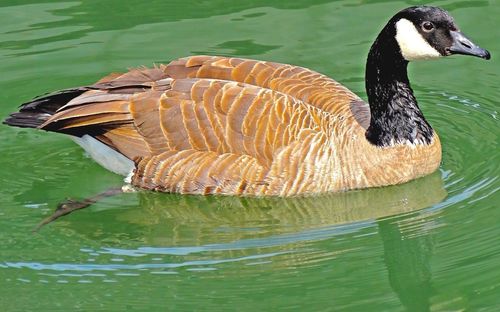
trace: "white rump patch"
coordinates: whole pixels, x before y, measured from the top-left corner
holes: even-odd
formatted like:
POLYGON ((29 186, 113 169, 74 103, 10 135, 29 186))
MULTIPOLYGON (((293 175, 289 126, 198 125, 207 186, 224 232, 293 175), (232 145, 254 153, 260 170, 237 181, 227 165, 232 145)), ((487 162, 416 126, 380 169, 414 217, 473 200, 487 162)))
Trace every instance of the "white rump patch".
POLYGON ((88 135, 85 135, 81 137, 72 137, 72 139, 86 151, 98 164, 102 166, 108 170, 120 175, 125 176, 130 175, 133 171, 135 167, 134 162, 123 155, 94 138, 88 135))
POLYGON ((404 18, 399 20, 396 24, 396 40, 398 43, 402 53, 403 57, 408 61, 419 60, 432 59, 441 57, 442 55, 427 42, 418 31, 415 26, 412 22, 404 18))

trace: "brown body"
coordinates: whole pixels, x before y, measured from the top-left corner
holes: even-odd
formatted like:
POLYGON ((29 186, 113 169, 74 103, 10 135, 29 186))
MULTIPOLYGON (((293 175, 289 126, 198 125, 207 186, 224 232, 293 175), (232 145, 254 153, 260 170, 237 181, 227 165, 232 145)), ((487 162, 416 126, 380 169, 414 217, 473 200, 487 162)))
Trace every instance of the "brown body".
POLYGON ((435 133, 431 144, 397 144, 387 147, 377 147, 366 140, 365 133, 370 121, 369 107, 357 96, 334 80, 305 68, 274 63, 223 57, 196 56, 181 59, 150 69, 136 69, 124 74, 114 74, 104 78, 61 107, 38 127, 46 130, 74 134, 90 133, 94 137, 135 162, 136 166, 131 182, 134 186, 152 190, 196 194, 276 195, 283 196, 332 192, 402 183, 429 174, 438 168, 441 158, 439 137, 435 133))

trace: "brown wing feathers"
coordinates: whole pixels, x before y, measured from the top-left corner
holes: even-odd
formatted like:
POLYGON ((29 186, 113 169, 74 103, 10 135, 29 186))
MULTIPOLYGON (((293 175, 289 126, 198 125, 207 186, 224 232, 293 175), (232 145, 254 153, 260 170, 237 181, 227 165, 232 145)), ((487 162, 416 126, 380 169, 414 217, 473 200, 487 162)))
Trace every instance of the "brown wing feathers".
POLYGON ((212 56, 194 56, 173 61, 165 67, 165 71, 171 78, 209 78, 241 82, 281 92, 328 112, 336 112, 344 107, 345 102, 360 99, 355 94, 334 80, 326 76, 302 67, 278 63, 212 56), (330 101, 333 96, 340 101, 330 101))
POLYGON ((322 179, 314 169, 314 162, 327 154, 325 130, 331 126, 330 113, 343 114, 349 117, 347 104, 359 98, 338 83, 322 75, 300 67, 233 58, 200 56, 182 59, 150 69, 135 69, 123 74, 111 74, 91 86, 63 91, 42 99, 46 105, 31 102, 21 108, 21 112, 39 111, 41 120, 27 125, 49 130, 79 135, 90 134, 138 163, 132 184, 148 189, 186 193, 269 194, 285 195, 315 191, 307 185, 315 178, 322 179), (329 99, 334 95, 341 95, 335 107, 329 99))
POLYGON ((313 168, 312 162, 321 150, 311 147, 313 141, 324 140, 323 127, 328 127, 328 114, 287 95, 258 87, 234 82, 193 78, 172 81, 171 88, 160 97, 159 114, 160 120, 151 125, 160 125, 166 143, 162 145, 166 150, 161 154, 157 153, 140 161, 133 183, 144 188, 187 193, 266 194, 291 194, 300 188, 294 182, 287 186, 284 181, 296 181, 295 176, 302 176, 298 172, 312 178, 313 170, 297 168, 299 162, 313 168), (275 162, 277 156, 280 161, 275 162), (183 151, 178 153, 172 151, 183 151))

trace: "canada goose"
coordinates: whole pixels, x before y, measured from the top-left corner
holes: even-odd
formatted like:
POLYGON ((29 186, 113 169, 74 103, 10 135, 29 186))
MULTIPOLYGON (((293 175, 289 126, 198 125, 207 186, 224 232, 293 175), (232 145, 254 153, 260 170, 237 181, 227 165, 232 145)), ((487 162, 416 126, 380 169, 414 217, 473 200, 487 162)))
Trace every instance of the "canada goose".
POLYGON ((439 7, 417 6, 402 10, 389 20, 371 47, 366 64, 366 85, 368 104, 339 83, 317 72, 301 67, 270 62, 214 56, 191 56, 150 68, 138 68, 122 74, 113 73, 92 85, 63 90, 36 98, 24 104, 4 121, 7 125, 42 129, 71 135, 99 164, 114 172, 128 177, 132 186, 157 191, 197 194, 290 195, 330 192, 398 184, 429 174, 438 168, 441 158, 441 148, 438 136, 421 113, 407 77, 407 65, 409 61, 461 54, 490 59, 489 52, 475 45, 461 33, 450 15, 439 7))

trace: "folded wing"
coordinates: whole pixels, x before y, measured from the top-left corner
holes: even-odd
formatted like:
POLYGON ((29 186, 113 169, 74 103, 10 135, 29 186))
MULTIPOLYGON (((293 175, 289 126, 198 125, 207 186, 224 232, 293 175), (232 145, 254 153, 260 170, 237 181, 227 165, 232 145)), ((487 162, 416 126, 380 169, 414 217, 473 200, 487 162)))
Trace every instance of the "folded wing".
POLYGON ((68 101, 67 95, 61 102, 55 97, 58 93, 37 99, 24 105, 18 114, 32 114, 38 111, 44 114, 34 125, 45 130, 66 133, 78 136, 90 135, 134 161, 137 166, 133 183, 144 188, 185 193, 278 194, 300 192, 300 185, 294 182, 293 175, 301 176, 301 167, 313 166, 327 138, 326 134, 332 129, 332 116, 352 118, 350 104, 359 100, 356 95, 330 78, 304 68, 289 65, 232 58, 198 56, 178 60, 158 67, 134 69, 124 74, 112 74, 93 85, 76 89, 75 97, 68 101), (284 188, 287 180, 291 184, 284 188), (334 95, 337 101, 330 101, 334 95))

